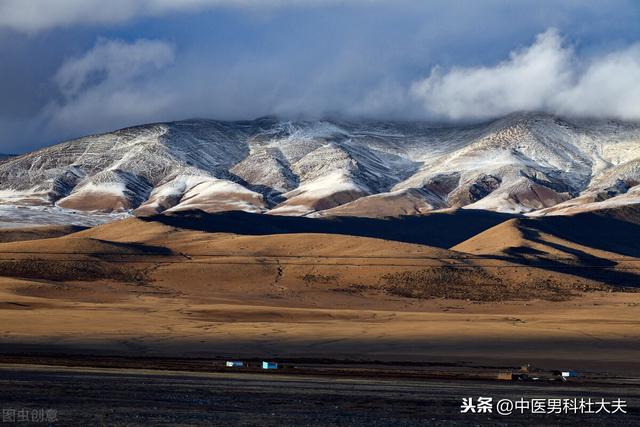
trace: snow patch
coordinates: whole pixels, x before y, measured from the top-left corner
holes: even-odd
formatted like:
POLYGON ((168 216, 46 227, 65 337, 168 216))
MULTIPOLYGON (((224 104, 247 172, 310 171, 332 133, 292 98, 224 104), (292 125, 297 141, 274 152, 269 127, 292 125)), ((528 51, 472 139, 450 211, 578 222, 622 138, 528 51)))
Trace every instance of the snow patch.
POLYGON ((131 216, 131 212, 125 212, 104 214, 83 212, 56 207, 46 206, 28 206, 0 205, 0 228, 13 228, 26 227, 34 225, 74 225, 90 227, 126 218, 131 216))

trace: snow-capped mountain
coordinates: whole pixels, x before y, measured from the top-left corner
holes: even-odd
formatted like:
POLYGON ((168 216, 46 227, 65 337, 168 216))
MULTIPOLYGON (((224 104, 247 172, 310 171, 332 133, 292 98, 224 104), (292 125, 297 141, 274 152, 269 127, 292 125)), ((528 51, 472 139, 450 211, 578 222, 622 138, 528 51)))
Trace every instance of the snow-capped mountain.
POLYGON ((422 213, 443 208, 472 208, 538 214, 568 213, 614 203, 640 203, 640 124, 608 120, 571 120, 540 113, 519 113, 480 125, 447 127, 412 122, 282 121, 272 118, 233 122, 194 120, 144 125, 69 141, 0 162, 0 205, 65 212, 131 213, 142 215, 191 209, 210 211, 237 210, 286 215, 351 215, 384 216, 422 213))

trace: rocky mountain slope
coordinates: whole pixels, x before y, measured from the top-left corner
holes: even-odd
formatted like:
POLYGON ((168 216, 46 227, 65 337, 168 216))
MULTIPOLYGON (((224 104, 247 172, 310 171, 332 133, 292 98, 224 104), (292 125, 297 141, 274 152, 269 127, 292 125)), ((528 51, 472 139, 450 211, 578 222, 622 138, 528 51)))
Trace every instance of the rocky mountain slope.
POLYGON ((328 215, 387 216, 419 214, 445 208, 469 208, 540 215, 561 214, 640 202, 640 124, 616 121, 565 119, 541 113, 520 113, 478 125, 446 127, 411 122, 350 122, 335 120, 300 122, 263 118, 252 121, 224 122, 205 119, 144 125, 69 141, 0 162, 0 203, 5 211, 33 211, 109 218, 129 213, 140 215, 195 209, 211 212, 233 210, 285 215, 323 216, 328 215))

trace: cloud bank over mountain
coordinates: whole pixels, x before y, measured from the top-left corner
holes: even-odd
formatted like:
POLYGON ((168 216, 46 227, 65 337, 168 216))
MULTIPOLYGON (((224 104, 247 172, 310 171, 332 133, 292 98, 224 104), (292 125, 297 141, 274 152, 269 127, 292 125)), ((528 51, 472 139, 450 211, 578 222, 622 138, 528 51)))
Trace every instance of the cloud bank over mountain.
POLYGON ((433 69, 428 77, 413 84, 412 94, 422 100, 426 115, 441 116, 450 119, 485 119, 519 111, 544 111, 570 115, 603 116, 640 120, 640 43, 625 48, 588 59, 577 56, 572 48, 564 43, 557 30, 550 29, 536 37, 535 42, 530 46, 512 51, 509 58, 491 66, 461 68, 457 67, 444 71, 438 67, 433 69))
POLYGON ((159 93, 157 82, 147 77, 172 64, 174 60, 174 50, 171 45, 162 41, 142 39, 129 43, 118 40, 100 39, 92 48, 81 56, 67 59, 52 77, 63 95, 60 101, 50 103, 43 112, 43 119, 49 126, 64 129, 75 126, 89 130, 106 122, 114 124, 132 117, 142 119, 151 118, 153 114, 168 107, 173 95, 168 87, 159 93))
POLYGON ((500 0, 465 1, 453 0, 416 1, 258 0, 146 0, 138 2, 114 0, 106 8, 102 2, 66 0, 30 1, 0 1, 0 52, 3 58, 0 74, 0 152, 18 153, 78 136, 143 123, 202 117, 230 120, 249 119, 265 115, 315 119, 328 116, 350 119, 417 120, 458 123, 476 122, 523 110, 547 111, 555 114, 640 119, 640 9, 634 1, 618 0, 613 2, 525 0, 507 6, 500 0))
MULTIPOLYGON (((381 84, 365 89, 354 98, 345 97, 335 104, 344 115, 383 118, 400 110, 411 119, 466 121, 489 119, 520 111, 542 111, 571 116, 607 117, 640 120, 640 43, 587 59, 578 56, 554 28, 537 35, 533 44, 512 51, 509 57, 493 65, 477 67, 433 67, 427 77, 403 84, 381 84)), ((180 67, 174 68, 174 49, 169 43, 159 40, 138 40, 131 42, 100 39, 93 47, 81 56, 69 59, 57 71, 54 78, 64 96, 61 102, 50 104, 44 114, 50 125, 62 128, 77 126, 78 119, 88 129, 106 122, 115 124, 133 116, 139 121, 151 120, 158 113, 169 116, 176 105, 188 106, 191 100, 202 99, 203 95, 216 99, 222 87, 196 79, 180 79, 174 74, 184 72, 180 67), (164 69, 167 74, 153 74, 164 69)), ((332 112, 329 106, 310 98, 303 92, 274 97, 262 112, 266 114, 277 113, 286 116, 323 114, 332 112)), ((241 100, 243 95, 232 92, 243 89, 235 86, 228 94, 230 99, 241 100)))

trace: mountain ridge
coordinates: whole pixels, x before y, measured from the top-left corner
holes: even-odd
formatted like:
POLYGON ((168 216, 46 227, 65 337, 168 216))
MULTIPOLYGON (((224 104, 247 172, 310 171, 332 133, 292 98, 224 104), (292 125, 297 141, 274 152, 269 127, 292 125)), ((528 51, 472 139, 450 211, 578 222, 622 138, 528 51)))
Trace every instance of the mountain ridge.
POLYGON ((198 119, 147 124, 75 139, 10 158, 0 163, 0 205, 33 209, 53 208, 87 214, 133 213, 139 216, 196 209, 212 212, 235 210, 283 215, 318 216, 344 215, 374 216, 418 215, 438 209, 467 208, 536 215, 567 214, 617 203, 622 205, 640 203, 640 123, 611 120, 568 119, 544 113, 516 113, 481 124, 446 127, 420 122, 322 120, 314 121, 290 121, 269 117, 235 122, 198 119))

